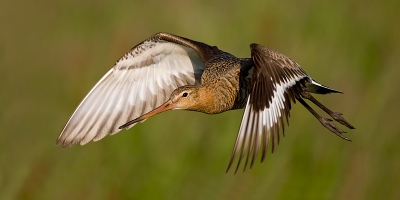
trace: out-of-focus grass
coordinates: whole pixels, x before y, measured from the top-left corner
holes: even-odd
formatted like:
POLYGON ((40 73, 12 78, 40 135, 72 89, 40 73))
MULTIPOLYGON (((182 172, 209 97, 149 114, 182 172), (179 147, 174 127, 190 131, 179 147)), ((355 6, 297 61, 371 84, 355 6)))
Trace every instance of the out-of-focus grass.
POLYGON ((400 147, 397 143, 400 139, 398 117, 399 82, 400 28, 399 1, 298 1, 286 0, 273 2, 269 1, 199 1, 191 2, 179 0, 166 2, 148 1, 139 2, 123 1, 5 1, 0 2, 0 126, 1 130, 0 149, 0 199, 220 199, 400 199, 400 147), (343 91, 345 95, 317 96, 321 101, 333 110, 341 111, 357 129, 349 131, 348 136, 354 142, 345 142, 326 130, 303 108, 296 104, 292 110, 291 125, 286 131, 286 137, 273 155, 268 155, 266 162, 244 173, 224 173, 240 122, 242 111, 234 111, 214 116, 191 112, 175 111, 164 113, 117 135, 107 137, 100 142, 64 149, 53 145, 59 132, 75 108, 89 90, 123 53, 152 34, 160 31, 169 32, 213 45, 240 57, 249 57, 249 43, 254 42, 268 46, 288 55, 302 65, 305 70, 319 82, 343 91))

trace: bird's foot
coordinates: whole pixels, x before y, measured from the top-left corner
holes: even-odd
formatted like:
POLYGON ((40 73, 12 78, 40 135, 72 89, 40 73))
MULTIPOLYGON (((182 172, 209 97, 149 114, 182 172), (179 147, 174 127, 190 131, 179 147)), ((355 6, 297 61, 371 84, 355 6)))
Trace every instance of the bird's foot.
POLYGON ((351 129, 354 129, 354 127, 343 118, 345 117, 341 116, 344 114, 337 112, 333 112, 331 115, 334 120, 347 127, 351 129))
POLYGON ((341 130, 334 124, 333 124, 331 119, 325 118, 321 118, 320 120, 321 124, 329 130, 334 133, 341 138, 348 141, 352 141, 343 135, 342 134, 342 133, 346 133, 345 131, 341 130))

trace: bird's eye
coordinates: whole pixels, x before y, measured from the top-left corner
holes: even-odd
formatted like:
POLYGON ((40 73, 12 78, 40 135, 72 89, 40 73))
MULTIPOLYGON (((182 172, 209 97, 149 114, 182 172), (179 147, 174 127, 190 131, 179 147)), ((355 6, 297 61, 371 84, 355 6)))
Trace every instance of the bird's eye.
POLYGON ((186 93, 185 91, 182 95, 182 97, 187 97, 188 95, 187 91, 186 93))

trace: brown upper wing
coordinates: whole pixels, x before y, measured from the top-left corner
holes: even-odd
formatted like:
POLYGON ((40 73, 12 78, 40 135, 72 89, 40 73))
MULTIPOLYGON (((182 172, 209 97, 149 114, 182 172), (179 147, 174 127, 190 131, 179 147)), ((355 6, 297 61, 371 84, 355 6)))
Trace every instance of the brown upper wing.
POLYGON ((274 149, 275 142, 279 142, 279 132, 281 128, 284 133, 284 121, 288 122, 288 118, 290 115, 291 103, 299 93, 302 88, 300 84, 301 80, 308 77, 305 71, 294 61, 280 53, 258 44, 251 44, 251 54, 254 65, 253 73, 251 78, 252 86, 250 95, 248 99, 237 138, 227 172, 238 155, 239 158, 236 169, 237 172, 243 158, 246 157, 244 169, 245 170, 248 162, 251 161, 250 168, 253 164, 261 148, 262 151, 261 163, 264 160, 270 140, 272 144, 272 153, 274 149))

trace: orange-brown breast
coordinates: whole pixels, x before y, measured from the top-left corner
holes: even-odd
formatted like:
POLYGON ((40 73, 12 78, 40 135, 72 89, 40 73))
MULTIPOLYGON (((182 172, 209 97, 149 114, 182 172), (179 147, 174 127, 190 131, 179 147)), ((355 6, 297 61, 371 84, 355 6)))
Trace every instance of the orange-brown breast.
POLYGON ((202 85, 199 89, 200 99, 201 100, 198 111, 210 114, 217 114, 226 111, 230 110, 243 108, 245 105, 249 94, 250 88, 250 81, 248 78, 248 72, 243 69, 242 62, 236 58, 231 60, 226 60, 222 63, 215 63, 214 62, 215 66, 205 70, 202 77, 202 85))

